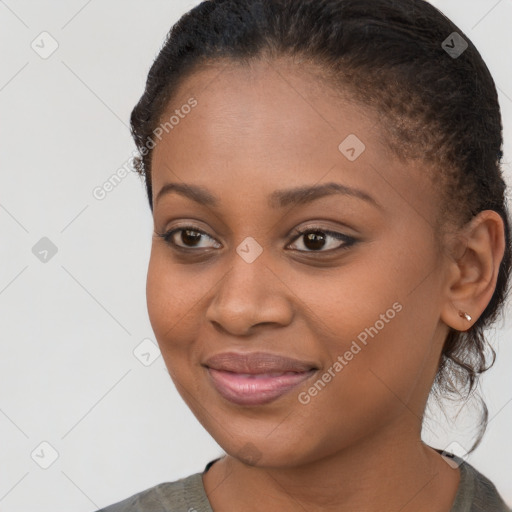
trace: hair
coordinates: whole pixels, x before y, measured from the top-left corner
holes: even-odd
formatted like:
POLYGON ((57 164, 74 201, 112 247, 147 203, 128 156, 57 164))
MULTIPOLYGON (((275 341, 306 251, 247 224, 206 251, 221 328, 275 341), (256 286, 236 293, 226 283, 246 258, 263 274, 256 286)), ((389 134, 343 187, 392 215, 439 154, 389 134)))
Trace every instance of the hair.
MULTIPOLYGON (((185 79, 206 64, 226 62, 241 65, 265 59, 298 58, 316 69, 318 81, 339 91, 372 110, 378 116, 386 144, 401 161, 416 159, 433 171, 429 175, 441 194, 439 218, 452 219, 461 227, 483 210, 494 210, 502 217, 505 227, 505 249, 493 295, 486 308, 469 330, 459 331, 451 328, 445 341, 430 396, 469 398, 476 388, 480 375, 494 365, 496 354, 484 337, 484 330, 494 322, 503 308, 508 291, 512 249, 506 198, 506 186, 501 169, 502 127, 497 92, 492 76, 477 49, 460 29, 431 4, 419 0, 206 0, 186 13, 171 29, 149 72, 144 93, 131 113, 131 131, 140 155, 135 160, 135 170, 144 178, 150 207, 153 212, 151 170, 152 147, 147 148, 171 99, 185 79), (454 47, 453 32, 457 32, 468 46, 460 55, 451 55, 445 50, 446 40, 454 47), (492 353, 492 361, 487 366, 486 345, 492 353)), ((474 451, 482 439, 488 424, 488 409, 481 399, 481 415, 478 436, 468 453, 474 451)))

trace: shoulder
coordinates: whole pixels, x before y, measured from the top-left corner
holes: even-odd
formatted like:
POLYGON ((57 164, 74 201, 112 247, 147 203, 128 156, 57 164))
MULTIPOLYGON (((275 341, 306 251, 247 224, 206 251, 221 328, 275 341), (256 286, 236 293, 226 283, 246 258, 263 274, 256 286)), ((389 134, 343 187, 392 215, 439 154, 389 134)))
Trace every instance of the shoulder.
POLYGON ((205 493, 201 473, 197 473, 173 482, 162 483, 138 493, 122 501, 98 510, 97 512, 212 512, 211 508, 205 493))
POLYGON ((494 484, 484 475, 477 470, 474 466, 456 456, 452 456, 460 466, 461 477, 458 491, 452 508, 450 512, 512 512, 511 508, 507 506, 494 484))

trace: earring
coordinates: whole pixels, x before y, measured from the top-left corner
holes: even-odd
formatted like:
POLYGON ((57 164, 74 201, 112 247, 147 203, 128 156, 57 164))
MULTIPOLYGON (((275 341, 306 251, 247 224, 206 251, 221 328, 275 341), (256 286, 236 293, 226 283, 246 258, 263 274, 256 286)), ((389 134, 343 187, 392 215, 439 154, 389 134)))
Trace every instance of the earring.
POLYGON ((472 317, 467 313, 460 310, 459 311, 459 316, 466 319, 467 321, 471 321, 472 319, 472 317))

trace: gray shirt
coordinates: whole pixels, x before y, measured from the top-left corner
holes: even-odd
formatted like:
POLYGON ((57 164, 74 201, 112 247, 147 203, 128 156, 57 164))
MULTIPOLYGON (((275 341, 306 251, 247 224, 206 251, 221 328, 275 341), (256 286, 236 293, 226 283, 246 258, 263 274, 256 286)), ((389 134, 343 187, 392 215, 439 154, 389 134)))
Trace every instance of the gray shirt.
MULTIPOLYGON (((102 509, 96 512, 213 512, 205 491, 202 480, 202 473, 196 473, 185 478, 172 482, 162 483, 130 497, 122 501, 102 509)), ((480 473, 471 465, 455 455, 449 455, 460 467, 460 481, 455 500, 450 512, 512 512, 512 511, 504 502, 493 483, 480 473)), ((220 459, 215 459, 206 465, 204 472, 206 472, 215 461, 220 459)))

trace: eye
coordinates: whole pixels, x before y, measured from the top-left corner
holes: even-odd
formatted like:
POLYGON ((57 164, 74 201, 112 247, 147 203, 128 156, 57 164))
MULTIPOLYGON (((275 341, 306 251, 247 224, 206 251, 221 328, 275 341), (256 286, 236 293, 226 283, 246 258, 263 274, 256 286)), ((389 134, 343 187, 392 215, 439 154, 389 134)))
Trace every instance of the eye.
MULTIPOLYGON (((303 239, 302 245, 307 249, 294 249, 300 252, 328 252, 346 249, 356 243, 356 239, 347 235, 325 229, 319 226, 310 226, 302 230, 295 230, 293 234, 295 235, 293 241, 303 239), (321 250, 327 248, 327 250, 321 250)), ((157 236, 163 239, 172 247, 179 250, 189 250, 211 248, 219 248, 222 246, 206 233, 198 228, 190 225, 191 226, 182 226, 171 230, 165 233, 156 233, 157 236), (214 244, 203 246, 199 245, 202 238, 212 241, 214 244)))
POLYGON ((178 249, 185 249, 206 248, 203 246, 198 245, 202 238, 206 238, 215 242, 214 248, 218 248, 222 245, 214 241, 214 239, 204 232, 194 226, 184 226, 174 229, 162 234, 158 233, 156 234, 170 245, 178 249), (176 239, 180 240, 183 246, 176 242, 176 239), (179 237, 175 237, 178 233, 182 233, 179 237))
POLYGON ((297 249, 301 252, 328 252, 346 249, 355 243, 356 239, 344 234, 324 229, 318 226, 310 226, 302 230, 298 230, 293 234, 297 235, 294 240, 302 240, 302 245, 306 247, 307 250, 297 249), (328 250, 321 250, 326 248, 327 246, 328 250), (331 239, 331 243, 329 243, 329 239, 331 239))

